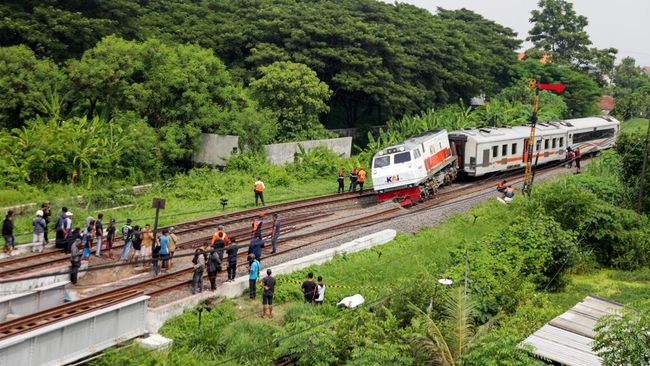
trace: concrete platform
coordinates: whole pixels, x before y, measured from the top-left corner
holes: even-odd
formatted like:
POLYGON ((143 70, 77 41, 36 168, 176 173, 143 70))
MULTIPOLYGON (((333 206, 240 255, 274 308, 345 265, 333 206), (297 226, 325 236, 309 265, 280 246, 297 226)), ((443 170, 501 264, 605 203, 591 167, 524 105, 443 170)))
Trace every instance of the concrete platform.
MULTIPOLYGON (((216 292, 205 291, 177 301, 155 308, 150 308, 147 313, 146 326, 148 331, 153 334, 157 332, 166 320, 183 313, 186 309, 190 309, 194 307, 204 300, 211 297, 220 297, 233 298, 241 296, 248 287, 248 276, 237 277, 234 282, 230 282, 224 283, 218 286, 216 292)), ((375 246, 387 243, 394 239, 396 235, 396 230, 388 229, 348 242, 336 247, 293 260, 271 267, 274 276, 284 274, 288 274, 309 266, 325 263, 340 254, 357 252, 365 249, 369 249, 375 246)), ((262 268, 260 273, 265 273, 266 268, 262 268)))
POLYGON ((38 312, 53 307, 63 304, 64 300, 65 286, 70 282, 66 281, 62 281, 34 289, 33 291, 21 292, 14 294, 0 297, 0 322, 7 320, 7 316, 11 315, 12 317, 23 316, 38 312))
MULTIPOLYGON (((22 280, 18 279, 12 282, 0 283, 0 288, 3 293, 22 293, 31 291, 35 291, 39 288, 62 282, 69 281, 70 277, 69 273, 62 273, 62 274, 31 279, 26 279, 22 280)), ((30 277, 43 273, 63 272, 70 269, 70 265, 63 265, 53 268, 47 268, 40 271, 33 272, 28 275, 30 277)), ((88 267, 88 261, 83 261, 79 270, 78 278, 82 278, 86 272, 82 271, 88 267)))
POLYGON ((78 360, 130 339, 140 336, 145 333, 145 315, 147 307, 148 296, 140 296, 130 300, 42 327, 10 338, 0 340, 0 365, 9 365, 32 366, 43 365, 50 366, 67 364, 78 360))
POLYGON ((144 348, 151 350, 155 350, 157 351, 164 350, 168 348, 173 344, 173 340, 162 336, 158 334, 154 334, 144 338, 138 338, 135 342, 144 348))

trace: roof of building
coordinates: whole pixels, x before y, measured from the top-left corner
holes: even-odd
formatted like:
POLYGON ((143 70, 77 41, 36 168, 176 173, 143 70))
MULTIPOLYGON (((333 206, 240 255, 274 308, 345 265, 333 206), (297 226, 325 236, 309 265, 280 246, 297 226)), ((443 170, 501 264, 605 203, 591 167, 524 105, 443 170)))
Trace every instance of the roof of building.
POLYGON ((615 313, 623 308, 621 304, 592 295, 587 297, 568 311, 555 318, 520 343, 518 347, 527 349, 532 346, 531 353, 543 359, 553 361, 564 365, 597 366, 602 365, 602 360, 592 349, 592 344, 596 334, 593 329, 595 324, 602 316, 615 313))
POLYGON ((610 111, 614 108, 615 104, 614 98, 612 96, 606 95, 604 97, 603 95, 597 104, 597 107, 601 110, 605 110, 610 111))

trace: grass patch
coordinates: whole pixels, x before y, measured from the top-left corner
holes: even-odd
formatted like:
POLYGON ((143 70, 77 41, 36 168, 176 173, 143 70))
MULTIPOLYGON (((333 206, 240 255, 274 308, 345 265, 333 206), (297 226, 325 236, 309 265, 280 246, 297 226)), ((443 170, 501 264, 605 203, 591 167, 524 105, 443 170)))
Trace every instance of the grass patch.
POLYGON ((621 124, 621 130, 625 132, 636 133, 646 133, 648 126, 648 119, 640 118, 633 118, 627 121, 626 121, 621 124))

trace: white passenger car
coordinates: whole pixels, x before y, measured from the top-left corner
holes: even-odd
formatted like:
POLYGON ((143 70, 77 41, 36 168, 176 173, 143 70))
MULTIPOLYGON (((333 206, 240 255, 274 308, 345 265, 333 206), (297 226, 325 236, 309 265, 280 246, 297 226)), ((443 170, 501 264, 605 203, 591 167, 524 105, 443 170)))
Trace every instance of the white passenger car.
MULTIPOLYGON (((459 171, 470 176, 481 176, 485 174, 524 167, 528 150, 528 142, 530 135, 530 126, 516 126, 512 127, 468 129, 453 132, 449 134, 450 143, 457 156, 457 163, 459 171)), ((565 160, 567 148, 578 149, 584 154, 613 147, 620 128, 620 122, 613 118, 605 116, 599 116, 553 122, 537 123, 533 156, 533 162, 540 164, 556 161, 565 160)))
POLYGON ((450 148, 447 132, 443 130, 432 130, 409 139, 397 145, 389 147, 379 152, 373 157, 372 168, 373 187, 378 194, 378 201, 393 199, 408 203, 414 203, 433 195, 439 186, 453 181, 456 175, 455 158, 450 148))

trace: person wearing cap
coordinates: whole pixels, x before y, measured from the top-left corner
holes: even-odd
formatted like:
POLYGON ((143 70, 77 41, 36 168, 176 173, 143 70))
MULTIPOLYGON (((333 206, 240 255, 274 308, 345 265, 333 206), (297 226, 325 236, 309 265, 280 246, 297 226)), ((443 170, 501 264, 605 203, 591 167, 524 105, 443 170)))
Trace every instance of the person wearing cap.
POLYGON ((173 265, 173 258, 176 246, 178 242, 178 238, 174 232, 175 231, 174 227, 170 227, 168 236, 169 238, 169 269, 171 269, 173 265))
POLYGON ((257 181, 254 184, 255 202, 255 206, 258 206, 258 199, 261 200, 262 205, 264 208, 265 204, 263 192, 265 190, 265 186, 263 182, 262 181, 261 177, 257 177, 257 181))
POLYGON ((115 239, 116 231, 115 223, 115 219, 110 219, 109 225, 106 232, 106 249, 108 252, 108 257, 113 260, 113 254, 112 250, 115 239))
POLYGON ((33 236, 32 247, 31 252, 42 252, 43 250, 44 239, 44 235, 46 227, 46 223, 43 218, 43 214, 44 214, 42 210, 38 210, 35 217, 32 222, 33 226, 33 236))
POLYGON ((262 233, 264 221, 264 213, 260 213, 253 221, 252 226, 252 233, 254 238, 262 239, 262 233))
POLYGON ((248 255, 249 266, 248 270, 249 276, 249 295, 250 299, 256 299, 256 284, 259 274, 260 268, 260 264, 258 260, 257 261, 252 253, 248 255))
POLYGON ((266 317, 267 308, 267 304, 269 309, 269 318, 272 319, 273 317, 273 299, 275 286, 276 282, 274 276, 273 278, 271 269, 267 269, 266 272, 267 276, 262 279, 263 294, 262 299, 263 309, 262 318, 266 317))

